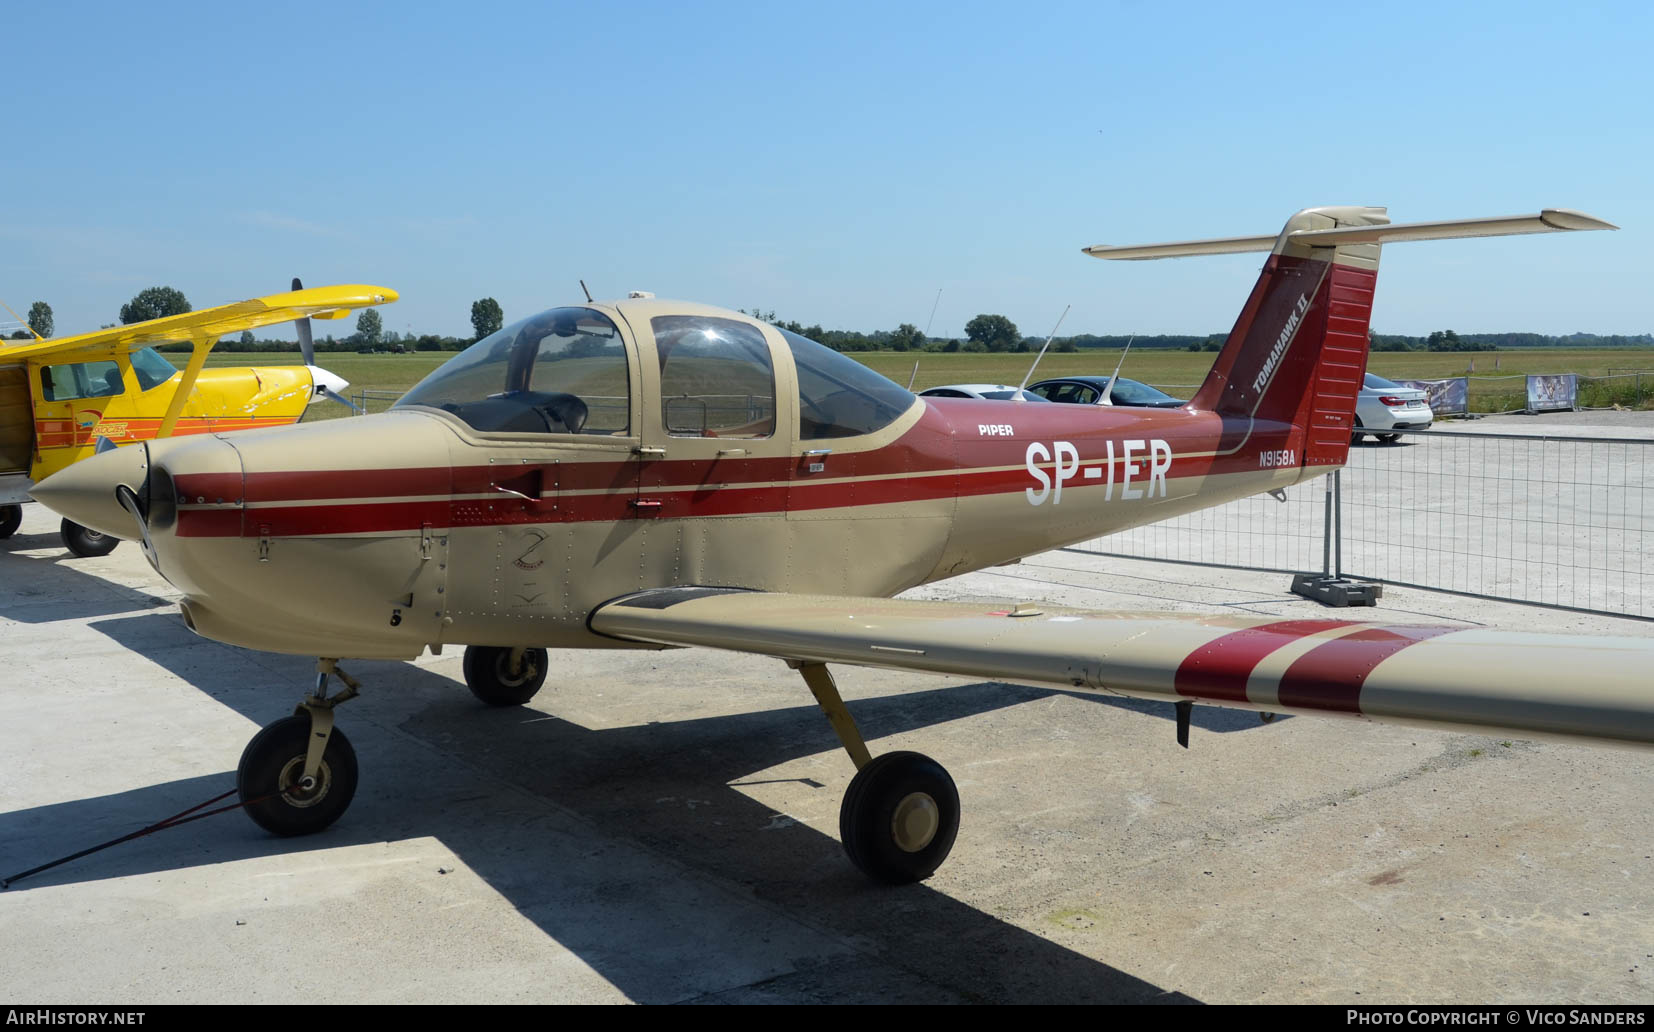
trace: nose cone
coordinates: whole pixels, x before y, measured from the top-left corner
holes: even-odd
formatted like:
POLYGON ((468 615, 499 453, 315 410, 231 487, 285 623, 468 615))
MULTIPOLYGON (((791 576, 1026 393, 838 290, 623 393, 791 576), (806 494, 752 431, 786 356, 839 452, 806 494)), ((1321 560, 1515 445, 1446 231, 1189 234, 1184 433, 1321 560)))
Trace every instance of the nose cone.
POLYGON ((314 386, 311 399, 307 404, 313 404, 325 398, 328 394, 343 399, 350 383, 339 375, 317 366, 312 365, 306 367, 310 372, 314 386))
POLYGON ((149 466, 147 446, 139 444, 106 451, 75 463, 35 485, 29 493, 33 498, 64 517, 100 533, 130 540, 139 538, 141 533, 133 518, 117 499, 116 488, 124 485, 135 493, 141 490, 148 475, 149 466))

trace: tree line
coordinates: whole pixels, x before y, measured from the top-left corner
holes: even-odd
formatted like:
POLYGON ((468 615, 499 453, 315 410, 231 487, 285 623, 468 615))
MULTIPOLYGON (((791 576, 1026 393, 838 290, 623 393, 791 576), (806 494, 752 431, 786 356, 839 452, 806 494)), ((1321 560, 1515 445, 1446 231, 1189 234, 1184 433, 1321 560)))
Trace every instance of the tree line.
MULTIPOLYGON (((930 338, 909 322, 888 331, 829 330, 818 324, 805 325, 756 308, 741 312, 841 352, 880 351, 950 353, 1025 353, 1039 350, 1045 339, 1022 335, 1014 323, 1002 314, 980 313, 965 325, 965 337, 930 338)), ((1368 333, 1371 351, 1488 351, 1509 348, 1654 348, 1654 334, 1629 335, 1506 333, 1466 333, 1444 330, 1421 336, 1368 333)), ((330 334, 316 339, 318 352, 379 351, 458 351, 504 327, 504 312, 494 297, 484 297, 472 303, 469 316, 475 334, 469 338, 432 334, 402 334, 384 329, 381 314, 372 307, 359 312, 355 333, 338 338, 330 334)), ((1135 348, 1218 352, 1228 335, 1113 335, 1080 334, 1052 339, 1051 350, 1070 353, 1090 349, 1121 349, 1129 343, 1135 348)), ((121 325, 191 312, 186 296, 172 287, 152 287, 140 292, 119 310, 121 325)), ((296 340, 255 338, 250 331, 219 341, 218 349, 233 352, 289 352, 297 349, 296 340)), ((36 300, 30 308, 27 325, 43 338, 53 336, 53 312, 48 303, 36 300)), ((162 345, 160 350, 188 350, 188 343, 162 345)), ((13 332, 13 339, 31 339, 29 329, 13 332)))

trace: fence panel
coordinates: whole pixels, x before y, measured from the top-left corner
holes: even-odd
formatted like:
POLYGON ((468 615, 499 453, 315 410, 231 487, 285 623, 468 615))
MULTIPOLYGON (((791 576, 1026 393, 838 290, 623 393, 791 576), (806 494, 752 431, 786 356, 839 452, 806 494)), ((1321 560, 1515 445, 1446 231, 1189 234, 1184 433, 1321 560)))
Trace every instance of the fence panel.
POLYGON ((1077 546, 1100 554, 1273 571, 1309 572, 1323 569, 1323 548, 1341 555, 1338 573, 1381 582, 1533 604, 1654 619, 1654 441, 1642 439, 1511 435, 1438 430, 1406 436, 1396 445, 1365 444, 1353 447, 1341 479, 1341 538, 1335 541, 1323 515, 1329 477, 1290 489, 1285 506, 1266 496, 1251 498, 1077 546))

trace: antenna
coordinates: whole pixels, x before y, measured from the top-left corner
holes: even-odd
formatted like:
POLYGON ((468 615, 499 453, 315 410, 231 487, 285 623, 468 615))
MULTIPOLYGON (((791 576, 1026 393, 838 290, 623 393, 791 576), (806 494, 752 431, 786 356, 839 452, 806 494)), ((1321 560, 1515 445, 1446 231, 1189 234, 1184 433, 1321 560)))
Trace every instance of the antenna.
POLYGON ((939 287, 935 301, 933 303, 933 308, 927 323, 925 330, 925 336, 928 340, 935 313, 942 293, 942 288, 939 287))
POLYGON ((0 302, 0 307, 4 307, 21 325, 31 333, 36 340, 44 340, 44 338, 34 329, 32 325, 21 319, 16 312, 3 302, 0 302))
POLYGON ((917 372, 920 364, 920 360, 916 358, 907 386, 907 390, 911 392, 913 386, 916 381, 917 372))
POLYGON ((1064 310, 1024 378, 1013 400, 1019 403, 1023 401, 1022 390, 1031 378, 1033 372, 1045 353, 1071 306, 1070 304, 1064 310))
POLYGON ((1134 335, 1128 338, 1128 343, 1123 350, 1113 375, 1110 379, 1100 404, 1107 405, 1113 405, 1112 398, 1112 390, 1117 380, 1125 358, 1134 340, 1134 335))
POLYGON ((591 303, 593 300, 592 295, 582 279, 579 282, 585 295, 587 303, 591 303))

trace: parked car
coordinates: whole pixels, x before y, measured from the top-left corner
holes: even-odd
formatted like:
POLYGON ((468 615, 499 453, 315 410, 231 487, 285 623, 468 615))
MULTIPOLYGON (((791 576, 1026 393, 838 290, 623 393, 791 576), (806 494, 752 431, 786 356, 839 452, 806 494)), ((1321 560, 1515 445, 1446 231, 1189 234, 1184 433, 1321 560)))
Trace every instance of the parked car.
MULTIPOLYGON (((1104 392, 1108 389, 1110 377, 1100 376, 1074 376, 1044 380, 1031 385, 1028 390, 1052 402, 1076 404, 1103 404, 1104 392)), ((1188 403, 1138 381, 1119 377, 1110 399, 1113 405, 1135 407, 1172 408, 1182 407, 1188 403)))
MULTIPOLYGON (((957 384, 929 388, 919 392, 922 397, 935 397, 973 398, 997 400, 1011 400, 1016 398, 1019 389, 1015 386, 1000 384, 957 384)), ((1042 403, 1048 400, 1029 391, 1022 391, 1021 400, 1042 403)))
POLYGON ((1365 430, 1381 441, 1394 442, 1400 435, 1399 431, 1414 431, 1428 429, 1433 421, 1433 412, 1429 404, 1427 392, 1416 388, 1407 387, 1371 373, 1365 373, 1363 389, 1358 393, 1352 442, 1360 441, 1365 430))

